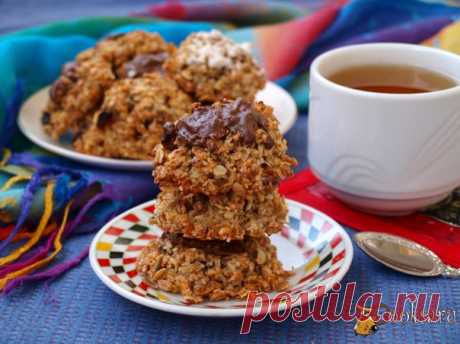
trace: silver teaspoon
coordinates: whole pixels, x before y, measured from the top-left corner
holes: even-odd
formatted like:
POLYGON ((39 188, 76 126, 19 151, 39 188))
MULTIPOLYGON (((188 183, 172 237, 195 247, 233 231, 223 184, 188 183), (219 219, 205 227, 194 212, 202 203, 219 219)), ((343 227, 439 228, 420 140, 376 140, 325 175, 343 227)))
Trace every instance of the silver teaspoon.
POLYGON ((359 247, 368 255, 386 266, 395 270, 411 275, 426 277, 433 276, 460 277, 460 270, 444 264, 436 254, 427 248, 413 241, 394 235, 377 232, 362 232, 356 234, 354 238, 359 247))

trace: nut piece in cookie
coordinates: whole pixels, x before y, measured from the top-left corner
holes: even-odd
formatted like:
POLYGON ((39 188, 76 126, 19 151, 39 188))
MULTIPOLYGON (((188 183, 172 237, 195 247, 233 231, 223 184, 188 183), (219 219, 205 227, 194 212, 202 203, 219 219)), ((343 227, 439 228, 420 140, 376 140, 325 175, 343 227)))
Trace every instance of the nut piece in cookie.
POLYGON ((257 92, 265 86, 265 76, 262 70, 256 63, 251 55, 247 44, 237 44, 218 31, 214 30, 209 32, 200 32, 192 34, 182 43, 174 54, 165 62, 165 69, 178 83, 186 92, 191 94, 199 101, 213 102, 223 98, 234 99, 240 97, 252 100, 257 92))

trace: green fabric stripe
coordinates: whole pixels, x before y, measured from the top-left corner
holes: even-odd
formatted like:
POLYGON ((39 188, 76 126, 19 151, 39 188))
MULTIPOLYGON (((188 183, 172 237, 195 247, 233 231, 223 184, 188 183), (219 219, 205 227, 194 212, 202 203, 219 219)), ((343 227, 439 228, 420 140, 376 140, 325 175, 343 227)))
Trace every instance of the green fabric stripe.
POLYGON ((105 17, 87 17, 69 21, 57 21, 42 26, 38 26, 18 31, 0 36, 0 39, 28 35, 40 35, 52 37, 58 37, 72 35, 82 35, 97 39, 104 35, 106 33, 120 26, 131 24, 150 23, 160 21, 150 18, 124 17, 125 16, 117 17, 103 16, 105 17))

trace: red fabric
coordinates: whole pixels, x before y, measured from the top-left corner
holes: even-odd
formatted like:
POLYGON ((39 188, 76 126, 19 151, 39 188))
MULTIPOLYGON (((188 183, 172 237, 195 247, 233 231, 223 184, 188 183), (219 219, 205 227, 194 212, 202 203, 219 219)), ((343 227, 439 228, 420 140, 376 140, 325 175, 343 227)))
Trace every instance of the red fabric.
POLYGON ((284 77, 292 72, 306 50, 318 37, 322 33, 329 27, 335 18, 340 8, 339 4, 333 4, 322 9, 310 15, 286 22, 275 24, 258 26, 253 29, 257 38, 257 43, 268 79, 275 80, 284 77))
POLYGON ((447 264, 460 268, 460 229, 456 227, 443 223, 429 216, 420 213, 399 217, 384 217, 362 213, 349 207, 330 194, 325 186, 307 169, 284 181, 280 187, 280 192, 288 198, 311 206, 323 212, 342 224, 359 231, 375 231, 398 235, 416 242, 428 248, 434 252, 447 264))
POLYGON ((187 15, 187 11, 185 5, 180 1, 168 1, 168 2, 157 4, 153 6, 148 10, 151 15, 166 19, 175 20, 181 20, 185 19, 187 15))

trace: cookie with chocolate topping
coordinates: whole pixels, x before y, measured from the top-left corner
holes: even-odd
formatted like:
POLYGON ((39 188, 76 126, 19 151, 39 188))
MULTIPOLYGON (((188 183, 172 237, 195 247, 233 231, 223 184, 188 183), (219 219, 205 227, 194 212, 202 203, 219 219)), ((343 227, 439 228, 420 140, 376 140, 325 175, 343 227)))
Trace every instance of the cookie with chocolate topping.
POLYGON ((163 73, 163 63, 175 52, 176 48, 173 44, 166 43, 159 34, 142 31, 133 31, 127 33, 109 37, 99 42, 96 46, 97 53, 105 59, 112 62, 112 67, 118 78, 129 78, 140 77, 147 73, 163 73))
POLYGON ((287 155, 287 145, 278 128, 278 123, 273 114, 272 108, 260 102, 252 103, 241 99, 233 100, 225 100, 209 105, 195 105, 192 113, 173 124, 169 123, 165 127, 165 134, 162 145, 156 146, 154 154, 154 178, 161 188, 176 187, 185 195, 199 193, 209 196, 230 192, 240 196, 275 190, 280 180, 291 175, 291 169, 297 161, 287 155))

